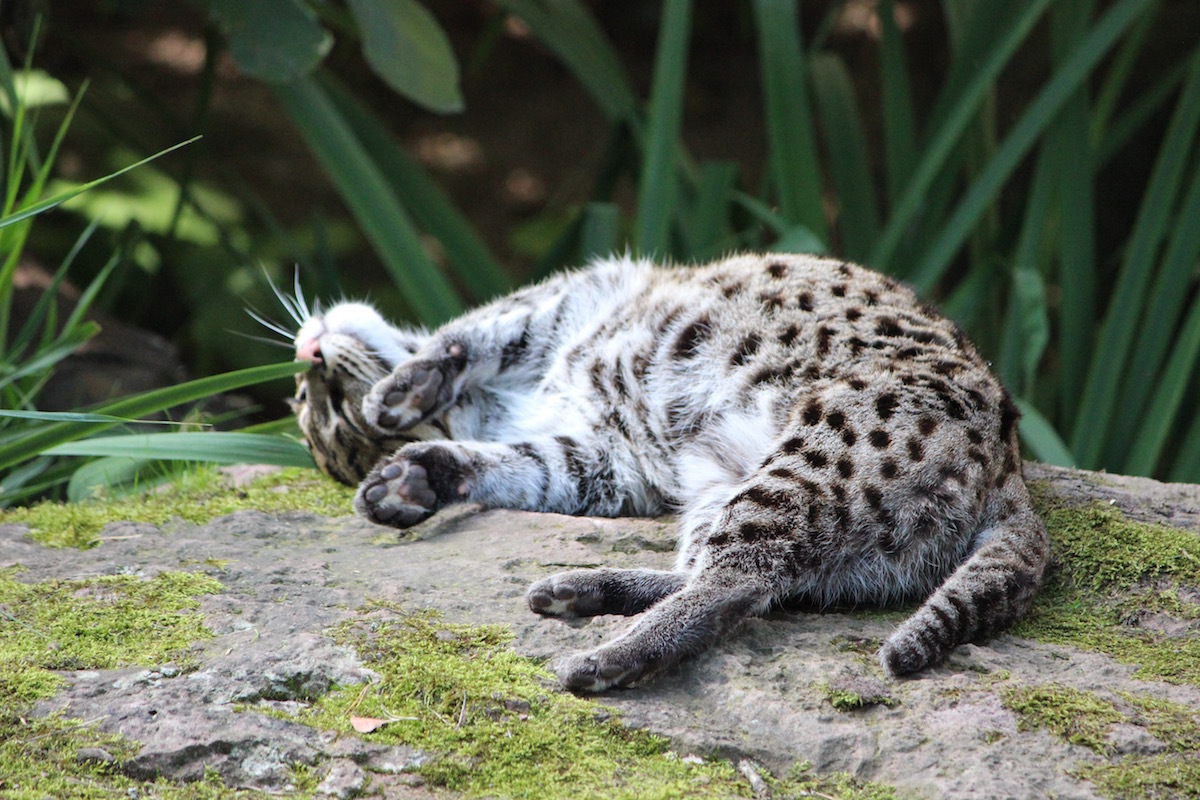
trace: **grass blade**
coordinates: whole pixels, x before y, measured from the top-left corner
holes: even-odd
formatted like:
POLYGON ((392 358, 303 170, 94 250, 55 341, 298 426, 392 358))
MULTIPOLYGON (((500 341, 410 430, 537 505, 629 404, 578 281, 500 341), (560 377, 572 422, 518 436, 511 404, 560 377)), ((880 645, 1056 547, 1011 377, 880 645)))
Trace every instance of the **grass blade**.
POLYGON ((1066 101, 1083 83, 1121 35, 1145 9, 1144 0, 1124 0, 1113 6, 1088 34, 1028 107, 983 171, 972 184, 945 225, 942 233, 923 259, 912 281, 919 290, 928 290, 942 277, 959 248, 965 242, 993 199, 1066 101))
MULTIPOLYGON (((136 418, 180 405, 202 400, 212 395, 295 374, 309 368, 308 362, 289 362, 236 371, 191 381, 112 402, 95 409, 96 413, 122 418, 136 418)), ((0 447, 0 470, 6 470, 17 464, 30 459, 47 449, 116 426, 118 422, 79 423, 67 422, 55 422, 13 438, 0 447)))
POLYGON ((838 202, 837 227, 844 255, 851 260, 861 261, 868 256, 878 235, 879 219, 875 188, 870 169, 871 162, 862 120, 855 100, 852 82, 840 57, 828 54, 814 54, 811 59, 812 81, 820 114, 830 175, 838 202))
POLYGON ((254 463, 315 468, 315 464, 308 450, 297 441, 280 436, 237 432, 172 432, 155 434, 134 434, 86 439, 62 444, 43 451, 46 456, 85 456, 122 457, 146 460, 176 460, 228 464, 254 463))
POLYGON ((803 225, 824 241, 829 241, 822 203, 822 181, 817 159, 815 129, 808 96, 806 66, 803 58, 796 3, 792 0, 755 0, 753 7, 757 29, 768 138, 770 177, 778 196, 780 215, 792 226, 803 225))
POLYGON ((617 251, 619 245, 620 211, 616 204, 604 202, 591 202, 584 207, 579 249, 579 258, 581 262, 587 262, 594 258, 607 256, 617 251))
POLYGON ((1200 50, 1191 59, 1188 79, 1180 95, 1143 198, 1109 308, 1099 334, 1072 437, 1072 445, 1082 465, 1088 468, 1098 467, 1106 442, 1105 431, 1111 430, 1110 420, 1119 392, 1119 385, 1127 364, 1156 255, 1171 216, 1170 211, 1200 123, 1200 50))
POLYGON ((455 291, 425 251, 406 211, 384 179, 379 168, 328 95, 312 76, 285 83, 273 84, 273 88, 307 143, 335 184, 401 292, 422 323, 433 326, 461 313, 463 307, 455 291))
POLYGON ((738 166, 735 162, 703 162, 699 168, 699 178, 692 201, 682 220, 682 231, 687 253, 694 259, 701 260, 717 256, 730 235, 729 220, 731 196, 737 181, 738 166))
POLYGON ((896 24, 893 0, 881 0, 877 12, 881 21, 882 118, 889 207, 896 203, 902 188, 911 176, 916 159, 916 147, 917 139, 914 106, 903 44, 896 24))
POLYGON ((496 261, 477 232, 455 208, 441 188, 417 165, 380 122, 359 101, 328 73, 319 72, 317 79, 405 208, 420 226, 440 242, 453 269, 464 287, 478 303, 511 290, 510 278, 496 261))
POLYGON ((1022 413, 1019 429, 1020 439, 1038 461, 1062 467, 1075 467, 1074 456, 1046 418, 1030 403, 1019 398, 1014 401, 1022 413))
POLYGON ((678 200, 679 178, 675 165, 679 162, 679 141, 691 13, 691 0, 664 0, 650 102, 645 154, 639 178, 634 234, 635 245, 642 254, 664 256, 670 254, 670 228, 678 200))
POLYGON ((1044 11, 1055 0, 1031 0, 1001 33, 992 32, 993 46, 982 54, 969 53, 972 66, 961 92, 953 92, 949 81, 939 103, 948 109, 943 112, 935 111, 931 125, 932 134, 898 202, 893 206, 891 215, 867 263, 889 272, 897 248, 906 232, 915 219, 935 178, 947 167, 968 126, 1002 70, 1028 35, 1044 11))
POLYGON ((1145 414, 1141 415, 1140 422, 1129 457, 1122 463, 1122 471, 1127 474, 1151 475, 1158 465, 1171 432, 1175 429, 1178 416, 1200 355, 1200 302, 1193 301, 1190 313, 1182 331, 1176 339, 1166 368, 1156 384, 1154 397, 1145 414))

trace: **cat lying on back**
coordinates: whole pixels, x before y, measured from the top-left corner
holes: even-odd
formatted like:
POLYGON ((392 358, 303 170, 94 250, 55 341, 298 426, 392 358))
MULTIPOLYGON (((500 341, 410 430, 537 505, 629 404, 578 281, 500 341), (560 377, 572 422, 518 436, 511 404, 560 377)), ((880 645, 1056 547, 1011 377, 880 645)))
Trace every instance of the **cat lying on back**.
POLYGON ((374 522, 401 528, 414 525, 450 503, 604 516, 679 513, 679 554, 674 571, 580 568, 535 582, 527 594, 531 610, 548 616, 643 615, 625 634, 587 653, 562 658, 554 667, 564 687, 593 691, 631 683, 704 649, 741 620, 794 597, 818 604, 884 604, 915 597, 926 601, 882 646, 879 657, 891 675, 911 673, 942 660, 955 645, 993 635, 1029 608, 1048 557, 1048 540, 1022 480, 1015 405, 956 326, 894 280, 850 263, 799 255, 740 255, 698 268, 662 268, 626 257, 602 261, 492 302, 430 333, 390 326, 367 304, 345 303, 303 316, 295 352, 314 366, 299 377, 294 408, 318 465, 336 479, 359 486, 354 507, 374 522))

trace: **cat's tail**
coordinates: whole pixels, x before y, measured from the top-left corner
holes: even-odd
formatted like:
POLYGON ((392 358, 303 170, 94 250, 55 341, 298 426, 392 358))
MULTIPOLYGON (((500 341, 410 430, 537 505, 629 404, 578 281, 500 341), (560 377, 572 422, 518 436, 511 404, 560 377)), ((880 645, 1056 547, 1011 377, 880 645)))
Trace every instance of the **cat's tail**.
POLYGON ((878 654, 884 667, 893 676, 911 673, 942 661, 956 645, 989 637, 1008 626, 1027 610, 1040 583, 1049 554, 1049 542, 1043 523, 1034 511, 1026 488, 1018 476, 1014 476, 988 502, 976 540, 976 549, 925 602, 922 606, 887 639, 878 654))

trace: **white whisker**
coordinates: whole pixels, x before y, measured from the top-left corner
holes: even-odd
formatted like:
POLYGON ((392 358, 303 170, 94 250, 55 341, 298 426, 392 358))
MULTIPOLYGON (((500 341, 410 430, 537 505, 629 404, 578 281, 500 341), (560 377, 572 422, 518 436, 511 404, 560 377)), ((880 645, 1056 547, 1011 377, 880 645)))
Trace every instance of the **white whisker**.
POLYGON ((287 340, 288 346, 291 346, 291 343, 295 336, 295 332, 290 330, 258 313, 254 308, 246 308, 245 310, 248 315, 264 327, 271 331, 279 334, 287 340))
POLYGON ((290 342, 284 342, 266 337, 249 334, 244 332, 230 329, 225 329, 227 333, 230 333, 244 338, 290 350, 294 348, 290 342))

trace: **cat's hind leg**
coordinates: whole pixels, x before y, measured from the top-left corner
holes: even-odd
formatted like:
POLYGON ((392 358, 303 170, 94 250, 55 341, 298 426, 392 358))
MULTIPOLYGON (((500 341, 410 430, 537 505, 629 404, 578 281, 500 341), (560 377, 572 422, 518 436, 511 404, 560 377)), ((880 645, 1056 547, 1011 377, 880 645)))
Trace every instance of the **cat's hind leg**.
POLYGON ((533 584, 527 594, 528 605, 534 612, 548 616, 575 617, 615 614, 628 616, 640 613, 666 597, 683 589, 688 579, 688 573, 645 569, 624 569, 600 568, 573 570, 552 575, 533 584))
POLYGON ((556 663, 553 668, 563 686, 569 690, 595 692, 632 683, 651 673, 668 667, 683 658, 701 652, 745 617, 762 613, 773 601, 777 592, 762 576, 752 575, 738 568, 710 566, 689 579, 684 587, 653 605, 637 623, 621 636, 588 652, 569 656, 556 663))

